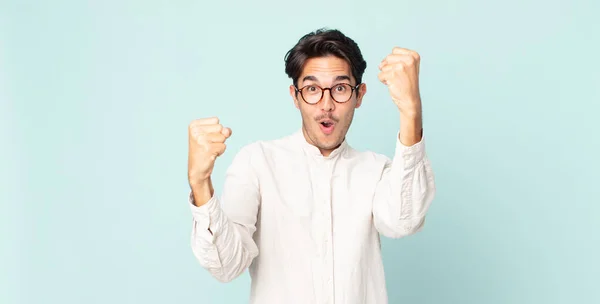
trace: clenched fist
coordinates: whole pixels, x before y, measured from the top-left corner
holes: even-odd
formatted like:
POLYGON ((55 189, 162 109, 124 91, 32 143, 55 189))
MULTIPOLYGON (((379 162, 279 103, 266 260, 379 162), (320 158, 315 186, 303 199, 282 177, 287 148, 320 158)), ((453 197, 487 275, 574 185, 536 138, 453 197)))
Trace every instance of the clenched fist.
POLYGON ((210 178, 216 158, 224 153, 226 147, 225 143, 226 139, 230 137, 231 133, 231 129, 223 127, 219 122, 219 118, 213 117, 194 120, 189 126, 189 141, 188 164, 188 178, 191 186, 204 184, 210 178))
POLYGON ((411 116, 420 114, 421 106, 420 102, 419 81, 420 55, 417 52, 403 48, 396 47, 392 51, 392 53, 385 57, 379 66, 380 72, 378 77, 381 82, 388 86, 389 92, 392 99, 402 113, 411 116))

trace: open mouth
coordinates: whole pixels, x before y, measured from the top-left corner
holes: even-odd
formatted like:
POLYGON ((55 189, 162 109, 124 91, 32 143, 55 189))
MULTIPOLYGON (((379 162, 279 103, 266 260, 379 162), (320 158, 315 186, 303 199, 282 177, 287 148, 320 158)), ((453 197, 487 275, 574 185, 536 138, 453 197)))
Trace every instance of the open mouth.
POLYGON ((326 120, 328 121, 321 121, 320 123, 320 127, 323 132, 327 135, 331 134, 333 132, 334 128, 335 125, 333 121, 332 121, 326 120))

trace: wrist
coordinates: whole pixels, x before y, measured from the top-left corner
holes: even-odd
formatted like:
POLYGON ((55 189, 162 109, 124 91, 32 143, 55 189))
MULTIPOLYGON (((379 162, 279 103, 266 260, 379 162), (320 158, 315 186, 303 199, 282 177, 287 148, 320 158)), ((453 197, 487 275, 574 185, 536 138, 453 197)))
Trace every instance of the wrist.
POLYGON ((194 200, 194 205, 199 207, 205 204, 213 197, 214 191, 210 177, 209 178, 196 182, 190 184, 190 186, 194 200))
POLYGON ((406 146, 411 146, 421 141, 422 137, 422 122, 421 113, 418 111, 407 113, 401 113, 400 118, 400 132, 399 139, 402 144, 406 146))
POLYGON ((420 119, 421 114, 422 110, 421 103, 420 99, 411 99, 406 102, 396 103, 399 105, 398 107, 401 118, 405 120, 411 120, 420 119))

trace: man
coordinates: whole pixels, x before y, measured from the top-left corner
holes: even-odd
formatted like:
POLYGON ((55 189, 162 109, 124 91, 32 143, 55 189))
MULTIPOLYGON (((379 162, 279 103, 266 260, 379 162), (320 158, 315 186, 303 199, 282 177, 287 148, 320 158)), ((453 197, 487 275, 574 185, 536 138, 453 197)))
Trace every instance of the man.
POLYGON ((189 125, 189 158, 188 175, 191 188, 190 205, 193 214, 192 247, 197 261, 221 282, 232 281, 248 268, 252 278, 250 303, 387 303, 387 298, 379 235, 400 238, 420 231, 435 192, 434 177, 425 152, 422 128, 421 102, 419 90, 419 54, 408 49, 396 48, 380 64, 379 80, 388 86, 391 98, 399 110, 400 124, 397 138, 390 138, 397 146, 392 160, 378 153, 355 151, 345 139, 356 109, 360 106, 366 91, 362 78, 366 64, 356 43, 337 30, 318 30, 301 38, 285 57, 286 73, 294 82, 289 88, 291 97, 302 118, 302 127, 294 134, 275 140, 256 142, 243 147, 236 155, 227 171, 223 190, 220 199, 214 192, 210 177, 215 159, 225 151, 225 141, 233 134, 230 129, 222 126, 217 118, 198 119, 189 125))

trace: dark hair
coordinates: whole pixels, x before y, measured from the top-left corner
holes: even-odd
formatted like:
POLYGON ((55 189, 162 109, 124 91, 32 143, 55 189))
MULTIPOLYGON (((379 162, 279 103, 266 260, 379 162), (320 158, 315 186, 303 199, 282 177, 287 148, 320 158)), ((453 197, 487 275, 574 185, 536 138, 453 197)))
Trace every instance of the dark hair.
POLYGON ((367 65, 357 44, 351 39, 338 30, 321 28, 303 36, 292 49, 288 51, 284 58, 285 62, 285 71, 290 79, 291 77, 295 86, 301 74, 306 61, 311 58, 332 55, 347 61, 351 68, 352 74, 359 85, 362 81, 362 77, 367 65))

